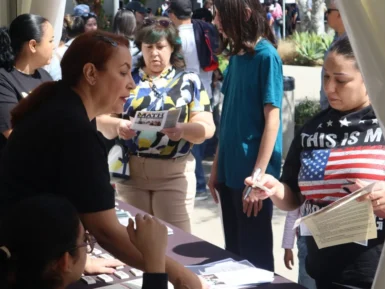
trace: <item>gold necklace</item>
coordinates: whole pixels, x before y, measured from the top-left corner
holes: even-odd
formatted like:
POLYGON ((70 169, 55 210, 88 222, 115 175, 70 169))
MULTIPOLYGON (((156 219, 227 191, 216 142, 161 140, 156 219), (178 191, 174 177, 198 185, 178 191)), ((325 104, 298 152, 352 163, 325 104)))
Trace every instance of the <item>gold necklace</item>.
POLYGON ((21 73, 25 75, 33 75, 31 74, 25 73, 25 72, 19 69, 15 66, 13 66, 15 70, 16 70, 21 73))

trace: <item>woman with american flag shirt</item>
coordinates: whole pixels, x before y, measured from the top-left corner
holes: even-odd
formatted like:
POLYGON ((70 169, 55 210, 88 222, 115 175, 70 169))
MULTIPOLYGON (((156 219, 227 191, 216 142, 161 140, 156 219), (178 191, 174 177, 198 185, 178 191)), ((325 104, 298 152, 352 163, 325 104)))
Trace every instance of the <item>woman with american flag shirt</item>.
MULTIPOLYGON (((264 175, 259 182, 270 189, 270 193, 257 189, 253 190, 251 197, 258 199, 270 198, 278 208, 289 211, 297 208, 305 202, 305 215, 324 207, 369 182, 381 181, 379 188, 385 188, 385 140, 369 99, 364 82, 347 36, 334 43, 325 62, 324 86, 330 106, 305 124, 293 141, 284 165, 282 176, 280 182, 269 175, 264 175)), ((371 288, 385 238, 383 227, 383 219, 385 215, 385 189, 378 189, 365 197, 371 200, 376 217, 378 233, 377 238, 368 241, 365 245, 353 243, 318 249, 313 237, 305 236, 308 249, 306 268, 309 275, 316 280, 318 289, 351 288, 345 286, 354 286, 354 288, 371 288)), ((246 179, 246 185, 252 185, 252 180, 246 179)))

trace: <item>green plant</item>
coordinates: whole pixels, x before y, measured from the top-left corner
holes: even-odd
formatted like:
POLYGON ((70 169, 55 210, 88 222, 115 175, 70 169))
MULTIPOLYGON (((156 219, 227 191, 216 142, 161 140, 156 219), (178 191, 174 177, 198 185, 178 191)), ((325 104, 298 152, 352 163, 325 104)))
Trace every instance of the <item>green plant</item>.
POLYGON ((295 56, 288 59, 293 59, 293 63, 286 63, 289 64, 300 65, 313 66, 322 65, 325 52, 327 51, 332 42, 332 37, 326 34, 324 35, 318 35, 314 33, 303 32, 301 33, 295 32, 288 41, 294 43, 295 51, 295 56))
POLYGON ((227 67, 229 62, 227 58, 223 55, 219 55, 218 57, 219 67, 220 71, 223 73, 227 67))
POLYGON ((296 58, 295 59, 296 62, 300 65, 307 65, 314 66, 312 65, 322 64, 321 62, 324 56, 324 50, 320 47, 318 43, 309 41, 297 46, 296 49, 297 53, 298 53, 296 58))
POLYGON ((321 108, 319 102, 313 101, 307 99, 297 104, 295 108, 295 125, 301 127, 309 120, 319 112, 321 111, 321 108))

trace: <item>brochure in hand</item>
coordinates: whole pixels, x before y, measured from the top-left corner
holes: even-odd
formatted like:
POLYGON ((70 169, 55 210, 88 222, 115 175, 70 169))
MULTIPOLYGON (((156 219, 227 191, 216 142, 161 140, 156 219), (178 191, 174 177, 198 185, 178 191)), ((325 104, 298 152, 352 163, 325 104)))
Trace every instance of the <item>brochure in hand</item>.
POLYGON ((131 120, 132 124, 131 129, 139 131, 160 131, 165 128, 174 128, 178 122, 182 109, 178 108, 174 110, 162 111, 137 111, 134 118, 131 120))
POLYGON ((359 202, 356 200, 360 197, 368 194, 375 190, 377 183, 374 182, 356 191, 341 198, 316 212, 300 218, 296 221, 293 230, 300 226, 301 228, 301 235, 313 236, 319 249, 354 242, 367 247, 367 240, 373 239, 377 237, 377 229, 372 204, 370 200, 359 202))

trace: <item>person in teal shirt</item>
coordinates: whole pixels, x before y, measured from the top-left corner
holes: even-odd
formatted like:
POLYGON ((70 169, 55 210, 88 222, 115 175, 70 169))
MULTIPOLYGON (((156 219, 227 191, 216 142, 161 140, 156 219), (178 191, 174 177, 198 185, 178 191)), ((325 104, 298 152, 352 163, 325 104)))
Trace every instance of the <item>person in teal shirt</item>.
POLYGON ((222 90, 224 97, 220 130, 219 143, 209 182, 210 190, 215 200, 221 202, 226 249, 247 259, 257 267, 274 271, 272 226, 271 222, 273 209, 271 200, 263 201, 249 197, 244 200, 243 192, 245 179, 252 175, 257 168, 261 170, 261 176, 266 173, 279 177, 281 168, 282 144, 281 110, 283 91, 283 85, 282 62, 273 44, 275 40, 266 20, 265 13, 259 1, 247 0, 215 0, 216 16, 214 21, 221 33, 232 42, 231 51, 231 57, 222 90), (227 19, 223 23, 220 19, 227 19), (217 195, 216 190, 219 194, 219 200, 217 195))

